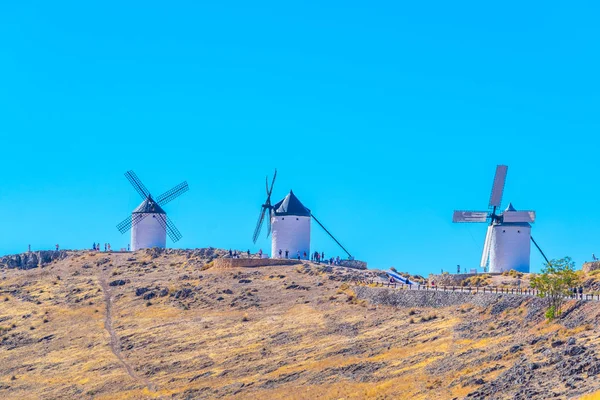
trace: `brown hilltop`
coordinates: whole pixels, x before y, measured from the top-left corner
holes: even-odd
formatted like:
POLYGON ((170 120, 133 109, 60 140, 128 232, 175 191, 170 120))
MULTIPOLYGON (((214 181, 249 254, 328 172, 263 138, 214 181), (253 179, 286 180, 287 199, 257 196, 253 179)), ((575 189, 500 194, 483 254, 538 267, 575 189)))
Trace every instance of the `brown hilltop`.
POLYGON ((421 296, 418 292, 383 295, 382 288, 353 288, 351 280, 376 278, 378 273, 305 263, 292 266, 223 269, 213 268, 214 259, 225 254, 224 250, 204 249, 112 253, 72 252, 31 269, 1 268, 4 278, 0 283, 0 392, 1 398, 92 398, 96 399, 199 398, 313 399, 366 398, 522 398, 573 397, 600 389, 600 362, 597 358, 599 303, 569 303, 570 311, 557 323, 545 323, 539 300, 525 298, 478 301, 468 299, 457 305, 456 299, 433 307, 413 307, 411 297, 421 296), (385 305, 390 296, 400 296, 395 307, 385 305))

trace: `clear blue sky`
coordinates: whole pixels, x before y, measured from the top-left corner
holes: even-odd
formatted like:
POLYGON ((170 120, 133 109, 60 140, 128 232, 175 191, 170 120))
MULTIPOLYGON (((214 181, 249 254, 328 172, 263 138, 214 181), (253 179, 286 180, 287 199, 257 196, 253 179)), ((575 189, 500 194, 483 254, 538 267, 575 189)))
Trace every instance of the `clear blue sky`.
MULTIPOLYGON (((569 255, 579 263, 600 252, 598 171, 600 83, 598 6, 593 3, 535 2, 472 3, 424 2, 403 5, 396 2, 259 2, 127 1, 18 1, 0 5, 0 144, 2 151, 0 189, 0 254, 43 248, 90 248, 93 242, 110 242, 114 248, 125 247, 130 238, 114 228, 141 201, 122 174, 132 168, 155 195, 185 179, 191 190, 165 208, 184 236, 176 247, 270 248, 264 235, 255 247, 250 241, 264 194, 264 176, 280 169, 273 200, 279 200, 291 189, 357 258, 366 260, 375 268, 391 267, 422 274, 478 265, 486 227, 482 224, 451 224, 452 209, 485 209, 496 164, 509 164, 505 198, 518 208, 538 211, 533 233, 551 259, 569 255)), ((313 247, 330 255, 343 254, 314 224, 313 247)), ((532 251, 532 266, 538 271, 543 259, 532 251)))

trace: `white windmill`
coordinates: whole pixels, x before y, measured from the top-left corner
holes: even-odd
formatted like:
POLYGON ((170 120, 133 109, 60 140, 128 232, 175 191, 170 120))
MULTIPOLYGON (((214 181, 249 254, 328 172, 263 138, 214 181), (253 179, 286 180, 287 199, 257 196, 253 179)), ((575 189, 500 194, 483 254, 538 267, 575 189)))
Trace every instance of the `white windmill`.
POLYGON ((124 174, 131 184, 144 201, 123 221, 116 226, 122 234, 131 229, 131 250, 135 251, 140 249, 157 247, 162 248, 166 247, 166 234, 176 243, 182 236, 178 230, 162 208, 166 204, 190 189, 185 181, 159 196, 154 200, 152 196, 137 176, 133 171, 129 171, 124 174))
POLYGON ((481 260, 481 267, 486 268, 489 260, 489 271, 495 273, 507 271, 512 269, 521 272, 528 273, 530 269, 530 241, 534 243, 548 264, 548 260, 531 235, 531 225, 535 220, 535 211, 517 211, 510 202, 508 206, 503 212, 496 213, 501 204, 508 166, 498 165, 494 179, 489 204, 490 211, 454 211, 453 222, 458 223, 476 223, 489 222, 481 260))
POLYGON ((341 248, 348 255, 349 259, 354 259, 351 255, 340 243, 321 223, 308 208, 304 206, 292 191, 283 199, 274 205, 271 205, 271 196, 277 172, 276 169, 274 175, 270 188, 267 176, 266 186, 267 198, 265 202, 261 207, 261 211, 259 217, 253 236, 253 242, 256 243, 261 231, 262 225, 267 214, 269 215, 267 237, 272 233, 271 254, 272 257, 279 257, 280 251, 283 257, 287 251, 289 258, 296 258, 299 254, 301 258, 309 259, 310 253, 311 219, 314 219, 325 231, 341 248))

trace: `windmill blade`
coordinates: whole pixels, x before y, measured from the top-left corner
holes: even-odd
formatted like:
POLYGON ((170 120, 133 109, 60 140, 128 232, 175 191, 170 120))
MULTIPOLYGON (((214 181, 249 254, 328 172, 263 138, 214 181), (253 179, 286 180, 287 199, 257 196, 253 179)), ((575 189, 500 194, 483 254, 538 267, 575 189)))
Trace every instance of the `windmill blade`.
POLYGON ((125 172, 126 177, 134 188, 144 200, 149 197, 150 193, 137 176, 132 170, 125 172))
POLYGON ((257 240, 260 234, 260 233, 264 220, 266 208, 262 207, 261 206, 261 210, 253 236, 253 241, 255 244, 257 240))
POLYGON ((487 211, 465 211, 455 210, 453 216, 453 223, 474 223, 487 222, 489 214, 487 211))
POLYGON ((483 250, 480 266, 482 267, 486 267, 488 263, 491 245, 491 242, 493 227, 492 225, 489 225, 487 230, 486 237, 483 250))
POLYGON ((270 188, 270 191, 269 189, 267 190, 268 194, 269 199, 271 195, 273 190, 274 184, 277 174, 277 169, 275 169, 274 174, 270 188))
POLYGON ((166 230, 166 232, 173 242, 177 242, 183 237, 172 221, 167 215, 163 214, 156 214, 156 218, 161 227, 166 230))
POLYGON ((117 225, 118 230, 123 234, 126 232, 142 220, 149 214, 146 213, 136 213, 134 214, 127 217, 127 218, 117 225))
POLYGON ((503 222, 524 223, 531 223, 535 222, 536 215, 534 211, 506 211, 502 214, 503 216, 503 222))
POLYGON ((117 228, 121 233, 122 234, 131 229, 132 225, 132 217, 130 214, 127 218, 117 225, 117 228))
POLYGON ((167 233, 173 242, 175 242, 179 241, 182 237, 182 235, 176 227, 172 220, 167 216, 166 218, 167 222, 167 233))
POLYGON ((504 165, 497 165, 496 171, 492 188, 489 204, 490 207, 500 207, 501 202, 503 194, 507 172, 508 167, 504 165))
POLYGON ((163 206, 181 195, 189 190, 188 182, 184 181, 166 192, 162 194, 157 198, 156 202, 159 206, 163 206))
POLYGON ((315 216, 311 213, 312 218, 318 223, 321 227, 342 249, 348 255, 350 259, 353 259, 352 255, 347 251, 335 237, 331 234, 315 216))
POLYGON ((537 249, 538 249, 542 256, 545 260, 547 264, 548 265, 550 266, 551 264, 547 257, 546 257, 544 253, 541 249, 539 245, 537 243, 532 236, 530 236, 531 240, 534 244, 537 249))
POLYGON ((267 226, 267 237, 269 237, 271 233, 272 229, 271 212, 269 211, 267 226))

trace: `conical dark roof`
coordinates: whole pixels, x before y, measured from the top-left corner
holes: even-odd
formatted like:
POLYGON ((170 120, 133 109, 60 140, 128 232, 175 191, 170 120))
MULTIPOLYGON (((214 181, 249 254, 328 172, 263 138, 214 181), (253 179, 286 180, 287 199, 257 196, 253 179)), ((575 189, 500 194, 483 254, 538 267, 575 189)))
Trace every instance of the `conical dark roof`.
POLYGON ((277 203, 273 207, 273 213, 276 215, 283 215, 306 216, 311 217, 311 211, 302 204, 298 198, 294 194, 291 190, 290 192, 284 199, 277 203))
POLYGON ((508 206, 507 207, 504 211, 517 211, 512 204, 512 203, 509 202, 508 206))
POLYGON ((166 214, 166 212, 150 197, 149 197, 142 202, 133 212, 134 213, 149 213, 162 214, 166 214))

